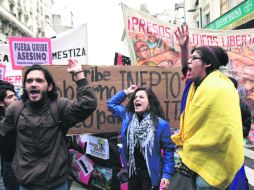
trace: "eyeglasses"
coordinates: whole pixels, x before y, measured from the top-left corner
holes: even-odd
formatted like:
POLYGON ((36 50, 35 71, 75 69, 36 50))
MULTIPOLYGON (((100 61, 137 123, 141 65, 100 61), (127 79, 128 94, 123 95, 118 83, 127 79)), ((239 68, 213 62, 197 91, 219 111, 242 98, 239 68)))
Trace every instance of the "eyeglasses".
POLYGON ((193 60, 197 60, 198 59, 202 60, 202 58, 201 57, 197 57, 193 56, 194 57, 190 57, 188 61, 188 62, 192 62, 193 60))

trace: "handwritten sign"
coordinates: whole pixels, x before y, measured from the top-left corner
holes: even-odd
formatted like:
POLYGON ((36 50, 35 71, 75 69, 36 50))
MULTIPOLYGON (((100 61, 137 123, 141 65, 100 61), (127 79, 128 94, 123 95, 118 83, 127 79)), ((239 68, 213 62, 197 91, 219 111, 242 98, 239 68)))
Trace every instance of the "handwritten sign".
POLYGON ((43 65, 50 64, 52 63, 51 44, 51 40, 46 38, 9 38, 10 50, 13 69, 20 69, 20 67, 27 66, 35 64, 39 64, 43 65))
MULTIPOLYGON (((151 87, 157 96, 165 113, 167 119, 172 127, 179 128, 180 107, 182 92, 184 87, 184 83, 181 79, 181 67, 160 67, 144 66, 140 67, 136 66, 83 66, 84 72, 91 86, 93 87, 96 94, 98 103, 97 108, 89 118, 75 127, 69 130, 70 134, 92 133, 115 132, 119 132, 121 128, 121 121, 109 112, 106 105, 107 100, 113 96, 119 91, 127 88, 132 84, 137 84, 140 82, 145 82, 147 86, 151 87)), ((73 100, 76 96, 76 84, 71 80, 71 76, 67 71, 67 66, 52 66, 45 66, 52 74, 56 83, 58 91, 59 97, 66 97, 73 100)), ((128 101, 128 97, 124 103, 125 105, 128 101)))

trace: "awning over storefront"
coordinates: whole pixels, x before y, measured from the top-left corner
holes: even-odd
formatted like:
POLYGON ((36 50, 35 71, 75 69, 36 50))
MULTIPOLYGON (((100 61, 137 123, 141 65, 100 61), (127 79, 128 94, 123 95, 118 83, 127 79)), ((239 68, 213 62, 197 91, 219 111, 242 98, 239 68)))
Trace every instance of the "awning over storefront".
POLYGON ((241 26, 246 24, 254 20, 254 0, 247 0, 245 1, 229 11, 206 26, 203 28, 210 29, 214 29, 221 30, 219 29, 228 30, 238 28, 238 29, 242 28, 241 26))

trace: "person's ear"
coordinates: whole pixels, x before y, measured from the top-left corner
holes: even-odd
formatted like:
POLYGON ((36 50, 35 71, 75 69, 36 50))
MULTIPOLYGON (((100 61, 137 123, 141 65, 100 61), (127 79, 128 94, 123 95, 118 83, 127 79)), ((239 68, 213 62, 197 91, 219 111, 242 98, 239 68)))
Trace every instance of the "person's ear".
POLYGON ((147 108, 148 113, 149 112, 151 107, 150 104, 150 102, 147 108))
POLYGON ((52 91, 53 87, 53 84, 51 83, 48 88, 48 92, 52 91))
POLYGON ((4 106, 4 102, 2 101, 0 101, 0 106, 4 106))
POLYGON ((211 67, 211 64, 204 64, 205 69, 206 68, 211 67))

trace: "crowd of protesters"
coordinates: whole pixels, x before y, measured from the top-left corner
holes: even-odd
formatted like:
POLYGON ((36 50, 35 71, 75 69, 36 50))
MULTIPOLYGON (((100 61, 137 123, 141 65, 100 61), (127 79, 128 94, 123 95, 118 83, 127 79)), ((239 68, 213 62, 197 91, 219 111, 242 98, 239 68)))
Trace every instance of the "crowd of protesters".
MULTIPOLYGON (((250 128, 250 110, 241 101, 236 89, 237 82, 219 71, 220 67, 227 65, 229 59, 227 54, 221 47, 207 46, 202 46, 194 48, 189 56, 188 44, 189 40, 188 26, 180 26, 175 32, 181 51, 182 72, 186 80, 181 104, 180 129, 178 134, 171 134, 170 125, 166 119, 159 101, 154 92, 147 86, 139 84, 133 84, 128 88, 117 93, 107 101, 108 110, 121 119, 122 123, 121 135, 122 143, 120 150, 120 156, 128 172, 128 190, 157 190, 161 189, 170 190, 243 190, 248 189, 247 180, 244 169, 244 159, 243 136, 247 135, 250 128), (180 162, 175 165, 174 156, 177 147, 180 158, 180 162), (127 97, 130 97, 127 105, 123 104, 127 97)), ((69 128, 89 117, 97 107, 96 95, 84 75, 81 64, 70 58, 67 71, 72 74, 77 86, 77 100, 72 100, 58 97, 56 85, 50 72, 41 65, 33 65, 25 71, 23 79, 23 93, 20 100, 17 99, 13 85, 2 80, 0 84, 0 133, 1 167, 0 190, 67 190, 70 170, 67 145, 64 138, 69 128)))

